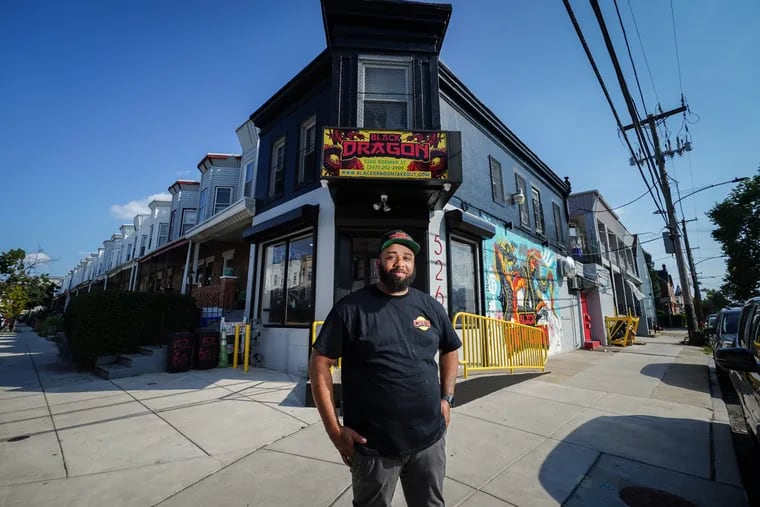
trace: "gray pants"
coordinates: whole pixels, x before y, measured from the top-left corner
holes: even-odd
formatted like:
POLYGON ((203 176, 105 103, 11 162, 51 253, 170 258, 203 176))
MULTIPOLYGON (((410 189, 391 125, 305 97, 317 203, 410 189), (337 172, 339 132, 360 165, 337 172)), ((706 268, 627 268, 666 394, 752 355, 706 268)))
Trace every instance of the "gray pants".
POLYGON ((392 458, 368 456, 357 453, 353 456, 351 468, 353 492, 353 505, 364 507, 385 507, 390 506, 399 477, 408 507, 443 507, 445 504, 443 496, 443 481, 446 463, 445 438, 441 437, 436 443, 423 450, 408 456, 392 458))

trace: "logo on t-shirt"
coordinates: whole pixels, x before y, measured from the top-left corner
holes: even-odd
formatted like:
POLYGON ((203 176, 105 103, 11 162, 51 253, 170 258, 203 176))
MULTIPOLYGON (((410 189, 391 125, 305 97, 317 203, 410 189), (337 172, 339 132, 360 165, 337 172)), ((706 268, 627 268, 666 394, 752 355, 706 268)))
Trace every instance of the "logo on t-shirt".
POLYGON ((414 327, 423 331, 427 331, 431 326, 431 325, 430 321, 423 316, 418 316, 413 322, 414 327))

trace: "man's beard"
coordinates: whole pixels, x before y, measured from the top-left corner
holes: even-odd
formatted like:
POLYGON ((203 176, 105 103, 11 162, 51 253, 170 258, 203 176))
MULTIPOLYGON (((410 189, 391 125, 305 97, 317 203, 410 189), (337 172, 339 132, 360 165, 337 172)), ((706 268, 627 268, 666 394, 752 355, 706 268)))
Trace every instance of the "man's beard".
POLYGON ((378 275, 380 280, 385 288, 392 293, 404 291, 412 285, 414 281, 416 273, 416 268, 404 278, 397 278, 392 271, 386 271, 382 265, 378 265, 378 275))

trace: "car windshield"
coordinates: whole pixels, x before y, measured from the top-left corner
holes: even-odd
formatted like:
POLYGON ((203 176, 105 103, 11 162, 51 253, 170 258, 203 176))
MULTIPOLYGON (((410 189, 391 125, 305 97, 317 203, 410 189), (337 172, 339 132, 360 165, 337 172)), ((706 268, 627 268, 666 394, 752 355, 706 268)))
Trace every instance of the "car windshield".
POLYGON ((740 315, 740 312, 736 312, 734 313, 726 313, 722 320, 721 327, 721 333, 735 334, 737 333, 738 323, 740 315))

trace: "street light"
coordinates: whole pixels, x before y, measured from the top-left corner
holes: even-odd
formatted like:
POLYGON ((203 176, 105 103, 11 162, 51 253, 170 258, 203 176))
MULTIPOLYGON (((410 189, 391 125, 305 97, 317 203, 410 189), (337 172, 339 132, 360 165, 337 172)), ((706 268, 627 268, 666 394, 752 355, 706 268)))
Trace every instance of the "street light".
MULTIPOLYGON (((751 179, 748 177, 735 177, 733 179, 713 184, 700 188, 689 193, 681 197, 673 203, 674 206, 679 203, 683 200, 695 194, 711 188, 727 184, 740 182, 745 181, 751 179)), ((657 210, 652 213, 655 214, 666 214, 666 212, 661 210, 657 210)))
POLYGON ((726 258, 729 256, 724 255, 721 255, 717 256, 713 256, 701 259, 695 263, 695 266, 703 262, 714 259, 726 258))

